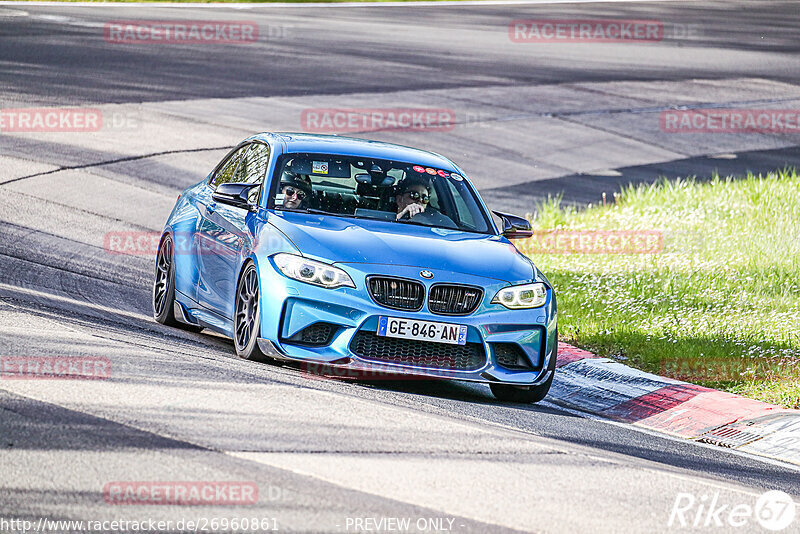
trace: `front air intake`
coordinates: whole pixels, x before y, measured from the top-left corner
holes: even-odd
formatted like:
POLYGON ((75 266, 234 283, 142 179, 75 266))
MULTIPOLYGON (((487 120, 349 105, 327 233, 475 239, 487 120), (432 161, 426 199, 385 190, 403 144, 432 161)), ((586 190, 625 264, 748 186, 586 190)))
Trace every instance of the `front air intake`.
POLYGON ((529 359, 519 345, 515 343, 493 343, 495 359, 498 365, 505 368, 513 370, 535 370, 531 364, 529 359))
POLYGON ((422 341, 379 336, 373 332, 362 330, 355 334, 350 345, 350 350, 359 357, 378 362, 417 367, 433 368, 460 371, 468 371, 480 369, 486 362, 486 354, 482 343, 469 343, 462 345, 455 345, 426 341, 422 341))
POLYGON ((336 326, 328 323, 319 322, 311 325, 299 331, 289 338, 281 340, 285 342, 298 345, 315 346, 322 346, 329 345, 337 328, 336 326))

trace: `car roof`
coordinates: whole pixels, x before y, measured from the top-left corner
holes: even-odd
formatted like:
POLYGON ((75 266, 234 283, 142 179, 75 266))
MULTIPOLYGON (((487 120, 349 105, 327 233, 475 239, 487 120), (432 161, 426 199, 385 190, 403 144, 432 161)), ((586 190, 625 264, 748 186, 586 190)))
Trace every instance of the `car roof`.
POLYGON ((282 140, 286 146, 286 152, 292 153, 299 152, 348 155, 392 160, 428 166, 455 172, 461 172, 451 161, 444 157, 435 153, 410 147, 378 141, 335 135, 328 135, 281 132, 271 133, 266 131, 251 138, 265 141, 269 138, 282 140))

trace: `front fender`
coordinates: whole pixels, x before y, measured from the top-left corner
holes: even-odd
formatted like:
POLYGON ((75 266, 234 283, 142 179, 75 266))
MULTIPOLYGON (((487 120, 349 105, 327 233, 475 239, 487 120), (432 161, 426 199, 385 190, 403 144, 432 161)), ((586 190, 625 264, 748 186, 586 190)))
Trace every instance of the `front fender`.
POLYGON ((270 259, 272 255, 282 252, 296 254, 300 254, 298 248, 281 232, 269 222, 269 213, 265 218, 259 217, 259 223, 254 233, 255 237, 249 250, 243 252, 242 261, 237 276, 237 285, 245 266, 249 263, 253 263, 256 267, 260 291, 261 323, 261 337, 277 339, 277 332, 282 311, 270 303, 284 302, 286 295, 286 287, 280 280, 284 278, 281 273, 277 272, 270 259))

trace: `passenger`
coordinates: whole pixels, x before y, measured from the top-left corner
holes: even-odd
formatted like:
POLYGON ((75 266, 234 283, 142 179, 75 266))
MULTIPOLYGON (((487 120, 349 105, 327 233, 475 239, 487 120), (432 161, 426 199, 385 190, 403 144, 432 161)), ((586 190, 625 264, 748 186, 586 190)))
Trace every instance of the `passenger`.
POLYGON ((283 197, 283 209, 304 209, 308 204, 308 200, 312 192, 312 183, 309 177, 295 174, 285 173, 280 184, 283 197))

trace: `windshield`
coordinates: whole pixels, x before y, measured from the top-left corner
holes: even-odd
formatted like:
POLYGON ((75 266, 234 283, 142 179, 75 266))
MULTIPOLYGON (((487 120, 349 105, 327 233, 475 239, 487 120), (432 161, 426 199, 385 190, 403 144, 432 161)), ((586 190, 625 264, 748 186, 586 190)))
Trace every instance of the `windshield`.
POLYGON ((273 187, 272 206, 277 209, 314 212, 340 216, 372 219, 483 233, 491 233, 486 215, 463 176, 440 169, 419 165, 414 163, 326 154, 298 154, 286 154, 279 158, 276 169, 277 185, 273 187))

